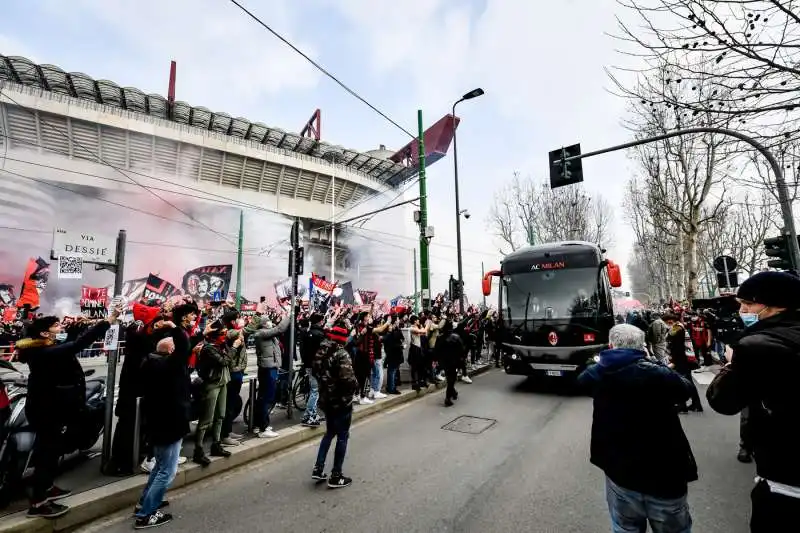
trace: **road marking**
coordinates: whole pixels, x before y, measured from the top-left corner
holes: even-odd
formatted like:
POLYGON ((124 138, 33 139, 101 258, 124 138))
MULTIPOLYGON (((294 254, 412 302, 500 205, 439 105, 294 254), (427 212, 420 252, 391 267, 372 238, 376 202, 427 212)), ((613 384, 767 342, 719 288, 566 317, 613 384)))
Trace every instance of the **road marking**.
POLYGON ((715 376, 714 372, 702 372, 698 373, 692 373, 693 378, 698 385, 702 385, 707 386, 711 383, 715 376))

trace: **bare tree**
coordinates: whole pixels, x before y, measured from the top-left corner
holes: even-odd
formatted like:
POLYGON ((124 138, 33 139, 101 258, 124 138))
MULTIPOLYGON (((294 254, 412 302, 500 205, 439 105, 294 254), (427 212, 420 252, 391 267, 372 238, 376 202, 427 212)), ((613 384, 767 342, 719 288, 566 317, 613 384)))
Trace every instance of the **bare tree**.
POLYGON ((591 198, 581 186, 571 186, 552 190, 549 183, 521 177, 519 173, 515 173, 513 181, 495 193, 487 224, 494 234, 504 244, 499 251, 505 255, 504 246, 514 251, 522 245, 565 240, 584 240, 608 247, 613 243, 612 229, 613 212, 607 201, 599 196, 591 198))
POLYGON ((664 69, 670 73, 667 83, 691 87, 693 92, 676 99, 668 94, 649 95, 652 103, 667 105, 694 113, 711 113, 715 118, 734 119, 741 129, 752 123, 757 135, 765 135, 765 126, 770 126, 771 135, 789 136, 797 131, 797 92, 800 86, 800 14, 794 0, 618 0, 636 19, 626 22, 619 18, 620 39, 631 45, 629 53, 645 59, 651 67, 664 69), (700 83, 707 84, 709 91, 700 91, 700 83))

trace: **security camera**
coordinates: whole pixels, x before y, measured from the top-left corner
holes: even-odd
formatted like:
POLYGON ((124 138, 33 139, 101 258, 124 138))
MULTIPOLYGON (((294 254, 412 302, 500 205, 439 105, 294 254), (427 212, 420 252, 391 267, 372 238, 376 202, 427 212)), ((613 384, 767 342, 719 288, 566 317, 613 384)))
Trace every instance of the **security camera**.
POLYGON ((469 211, 465 209, 466 210, 462 210, 461 213, 465 218, 465 219, 469 219, 471 216, 470 212, 469 211))

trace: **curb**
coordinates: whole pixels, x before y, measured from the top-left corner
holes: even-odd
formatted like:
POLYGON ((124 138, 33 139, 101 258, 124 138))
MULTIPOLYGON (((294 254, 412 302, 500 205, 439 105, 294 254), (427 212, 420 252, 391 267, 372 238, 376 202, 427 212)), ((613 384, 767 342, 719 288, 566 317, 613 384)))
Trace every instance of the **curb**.
MULTIPOLYGON (((48 533, 72 529, 124 509, 132 509, 138 500, 147 481, 145 473, 134 476, 118 480, 103 486, 73 495, 62 501, 71 508, 69 513, 58 519, 50 520, 40 518, 32 519, 26 517, 26 510, 0 518, 0 533, 48 533)), ((317 428, 302 427, 298 424, 282 430, 280 436, 271 440, 250 439, 235 448, 231 448, 232 455, 228 458, 213 458, 210 466, 203 468, 189 461, 180 467, 169 490, 175 490, 277 453, 322 436, 322 432, 317 428)), ((355 406, 353 417, 354 422, 380 413, 402 404, 413 401, 444 388, 445 383, 437 383, 435 387, 428 387, 424 392, 405 391, 400 395, 392 396, 368 406, 355 406)), ((471 377, 490 371, 493 365, 485 365, 468 372, 471 377)))

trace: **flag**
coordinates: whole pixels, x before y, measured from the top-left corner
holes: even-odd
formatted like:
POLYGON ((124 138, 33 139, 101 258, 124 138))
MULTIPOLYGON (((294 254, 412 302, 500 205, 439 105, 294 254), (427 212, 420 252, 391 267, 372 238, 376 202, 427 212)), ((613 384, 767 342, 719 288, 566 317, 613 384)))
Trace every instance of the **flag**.
POLYGON ((0 284, 0 305, 7 306, 14 306, 16 302, 16 298, 12 284, 0 284))
POLYGON ((367 305, 373 303, 377 297, 378 292, 359 289, 358 292, 362 304, 367 305))
POLYGON ((314 273, 312 273, 310 285, 309 308, 313 311, 324 314, 327 310, 331 296, 336 287, 336 283, 326 280, 314 273))
POLYGON ((37 259, 29 259, 19 298, 17 302, 17 307, 23 307, 27 306, 31 309, 37 309, 40 305, 40 295, 46 288, 49 276, 49 263, 40 257, 37 259))
POLYGON ((186 273, 183 278, 182 287, 185 293, 189 295, 197 301, 204 302, 224 302, 227 298, 228 290, 229 292, 232 273, 232 265, 209 265, 196 268, 186 273))
POLYGON ((141 297, 142 303, 154 302, 161 304, 171 297, 181 292, 177 287, 156 275, 151 273, 146 280, 144 288, 141 297))

